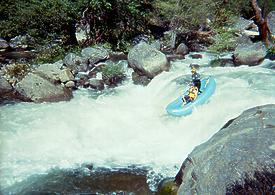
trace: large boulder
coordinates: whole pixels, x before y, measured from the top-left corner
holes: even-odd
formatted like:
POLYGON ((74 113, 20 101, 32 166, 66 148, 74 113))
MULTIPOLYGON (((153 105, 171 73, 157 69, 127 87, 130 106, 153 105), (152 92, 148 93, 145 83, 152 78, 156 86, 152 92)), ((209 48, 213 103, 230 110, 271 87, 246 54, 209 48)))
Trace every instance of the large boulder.
POLYGON ((184 162, 175 180, 180 186, 178 194, 230 194, 268 194, 272 192, 272 187, 274 184, 274 171, 275 143, 274 139, 275 135, 275 105, 271 104, 257 107, 247 110, 238 117, 229 121, 225 126, 206 142, 196 147, 184 162))
POLYGON ((164 54, 153 47, 147 44, 148 43, 141 42, 135 46, 129 51, 128 58, 129 65, 136 71, 141 75, 144 75, 150 77, 148 78, 152 78, 161 72, 169 69, 169 64, 165 54, 164 54))
POLYGON ((264 59, 266 55, 267 50, 263 44, 264 43, 258 42, 257 43, 249 44, 242 44, 238 45, 234 52, 233 57, 235 66, 236 65, 247 65, 252 66, 259 65, 264 59))
POLYGON ((66 83, 66 82, 74 80, 74 77, 70 70, 71 69, 65 68, 67 69, 61 69, 62 67, 62 63, 56 62, 57 63, 49 64, 42 64, 37 68, 34 71, 34 73, 41 75, 40 76, 45 78, 55 83, 61 82, 66 83))
POLYGON ((11 92, 13 89, 9 82, 5 79, 1 77, 0 78, 0 95, 2 95, 6 93, 11 92))
POLYGON ((85 59, 73 53, 68 53, 70 54, 67 54, 63 60, 63 64, 64 63, 66 67, 70 68, 71 70, 78 71, 85 71, 83 72, 87 71, 88 66, 87 65, 88 61, 85 59))
POLYGON ((81 53, 82 56, 89 61, 90 64, 95 64, 101 61, 106 60, 109 56, 109 51, 101 47, 87 47, 89 48, 84 48, 81 53))
POLYGON ((33 73, 29 73, 17 84, 15 88, 21 95, 32 101, 37 102, 54 102, 59 101, 68 100, 72 98, 72 91, 68 89, 60 84, 55 84, 49 80, 46 79, 37 74, 33 73))

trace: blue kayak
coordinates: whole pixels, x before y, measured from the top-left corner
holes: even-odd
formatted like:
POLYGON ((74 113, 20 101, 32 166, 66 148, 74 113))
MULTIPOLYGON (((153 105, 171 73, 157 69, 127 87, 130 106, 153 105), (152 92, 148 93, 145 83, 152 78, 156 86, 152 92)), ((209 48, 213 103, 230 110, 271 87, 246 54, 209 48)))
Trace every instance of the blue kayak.
MULTIPOLYGON (((166 108, 166 109, 168 113, 169 114, 173 116, 184 116, 188 115, 192 113, 193 107, 204 104, 211 96, 215 91, 216 85, 214 78, 210 77, 208 77, 201 80, 201 92, 195 100, 184 105, 183 104, 182 96, 179 97, 168 105, 166 108)), ((188 94, 188 89, 183 95, 183 96, 188 94)))

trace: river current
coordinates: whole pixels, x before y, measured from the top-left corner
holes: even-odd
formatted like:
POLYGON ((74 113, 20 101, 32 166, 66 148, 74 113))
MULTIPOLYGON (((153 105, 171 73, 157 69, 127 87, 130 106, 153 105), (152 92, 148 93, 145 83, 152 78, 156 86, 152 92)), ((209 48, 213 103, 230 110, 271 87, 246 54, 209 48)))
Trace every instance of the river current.
POLYGON ((32 103, 19 103, 0 106, 0 189, 6 188, 35 174, 44 174, 54 168, 74 168, 86 163, 99 167, 117 168, 133 165, 150 167, 155 174, 160 174, 164 177, 171 177, 175 176, 181 164, 194 147, 206 141, 214 134, 229 120, 238 116, 246 109, 260 105, 275 103, 275 71, 264 67, 265 61, 262 66, 249 67, 244 65, 239 67, 208 67, 211 56, 203 53, 203 59, 187 59, 173 62, 170 72, 164 72, 153 79, 151 83, 145 87, 132 84, 130 80, 115 89, 107 90, 103 93, 99 94, 87 89, 76 90, 73 100, 66 102, 36 104, 32 103), (216 91, 207 104, 197 107, 191 115, 184 117, 174 117, 167 115, 165 109, 166 105, 182 93, 187 86, 191 75, 190 75, 189 63, 197 63, 201 65, 199 72, 202 77, 211 75, 215 78, 217 85, 216 91))

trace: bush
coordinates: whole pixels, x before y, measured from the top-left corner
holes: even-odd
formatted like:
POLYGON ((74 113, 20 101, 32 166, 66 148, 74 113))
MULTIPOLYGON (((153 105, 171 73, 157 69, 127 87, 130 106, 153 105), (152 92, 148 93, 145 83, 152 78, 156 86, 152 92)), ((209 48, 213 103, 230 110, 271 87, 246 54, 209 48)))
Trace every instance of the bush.
POLYGON ((125 72, 122 66, 113 64, 114 65, 106 65, 101 67, 101 70, 103 77, 107 79, 108 78, 119 77, 123 77, 125 76, 125 72))
POLYGON ((216 27, 220 27, 228 24, 232 16, 239 16, 243 11, 249 12, 250 8, 250 1, 244 0, 238 1, 240 0, 231 0, 226 3, 224 1, 216 0, 203 0, 205 1, 197 0, 156 0, 154 4, 155 10, 155 14, 161 17, 167 18, 172 21, 172 26, 179 29, 185 29, 190 30, 199 28, 201 24, 204 24, 206 19, 211 19, 212 25, 216 27))
POLYGON ((226 28, 221 28, 223 29, 218 29, 216 30, 217 34, 214 37, 214 42, 208 49, 210 52, 217 53, 231 51, 233 51, 237 45, 236 38, 235 34, 234 36, 234 31, 226 28))
POLYGON ((41 1, 37 0, 20 0, 16 1, 12 0, 5 1, 1 1, 0 5, 3 6, 3 11, 1 7, 1 12, 3 12, 3 17, 0 22, 0 37, 7 37, 11 38, 19 34, 28 34, 34 37, 42 40, 48 37, 54 37, 52 38, 62 37, 63 41, 66 42, 73 41, 72 33, 71 30, 73 27, 78 14, 80 8, 76 2, 67 0, 59 0, 55 1, 49 0, 45 0, 41 1))
POLYGON ((27 64, 12 64, 5 67, 5 73, 11 78, 15 78, 20 79, 24 77, 29 71, 30 70, 30 66, 27 64))
POLYGON ((151 9, 151 3, 154 0, 71 0, 42 0, 8 0, 0 2, 0 11, 1 15, 0 22, 0 37, 7 38, 11 38, 16 36, 19 34, 28 34, 40 41, 47 39, 50 40, 61 38, 63 43, 76 44, 75 33, 75 23, 81 19, 83 10, 86 10, 85 14, 85 20, 89 23, 91 28, 90 35, 90 41, 87 45, 109 42, 114 46, 118 48, 126 48, 128 40, 136 35, 146 31, 146 26, 147 16, 151 9))

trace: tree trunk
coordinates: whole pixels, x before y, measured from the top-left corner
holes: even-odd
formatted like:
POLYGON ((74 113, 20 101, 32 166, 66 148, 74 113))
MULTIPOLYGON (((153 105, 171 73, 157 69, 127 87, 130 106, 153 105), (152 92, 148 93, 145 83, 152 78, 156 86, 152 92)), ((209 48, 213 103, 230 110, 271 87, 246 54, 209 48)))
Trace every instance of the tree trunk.
MULTIPOLYGON (((257 0, 251 0, 253 10, 255 14, 255 18, 254 19, 255 23, 258 27, 259 31, 259 37, 267 46, 269 42, 268 40, 268 37, 270 33, 270 32, 267 21, 267 17, 264 18, 262 15, 262 11, 260 7, 258 5, 257 0)), ((265 15, 267 15, 266 13, 265 15)))

